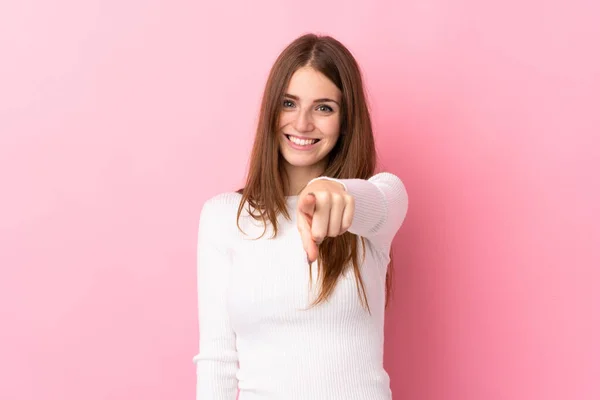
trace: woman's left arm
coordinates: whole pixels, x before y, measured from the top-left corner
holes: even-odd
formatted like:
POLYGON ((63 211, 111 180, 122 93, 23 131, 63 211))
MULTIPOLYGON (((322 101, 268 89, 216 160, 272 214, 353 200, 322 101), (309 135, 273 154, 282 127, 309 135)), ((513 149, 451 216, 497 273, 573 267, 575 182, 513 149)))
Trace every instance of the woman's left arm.
MULTIPOLYGON (((406 189, 402 181, 394 174, 387 172, 381 172, 368 179, 338 179, 327 177, 317 177, 309 182, 302 193, 308 193, 315 192, 316 203, 314 208, 319 209, 319 198, 325 198, 329 196, 323 196, 324 192, 341 192, 350 196, 353 200, 344 202, 345 208, 349 208, 352 213, 347 231, 366 238, 379 250, 388 251, 394 237, 404 220, 408 210, 408 198, 406 189), (320 180, 332 182, 331 186, 319 181, 320 180)), ((349 220, 345 217, 333 215, 342 212, 331 207, 331 212, 327 222, 337 224, 342 220, 349 220)))

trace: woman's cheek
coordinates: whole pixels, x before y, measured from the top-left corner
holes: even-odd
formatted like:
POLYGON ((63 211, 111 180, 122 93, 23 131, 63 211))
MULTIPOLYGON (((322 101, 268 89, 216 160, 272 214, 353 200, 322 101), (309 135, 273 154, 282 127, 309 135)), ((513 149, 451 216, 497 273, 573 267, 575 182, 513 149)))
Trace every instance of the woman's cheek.
POLYGON ((340 126, 338 121, 336 120, 335 120, 328 121, 327 131, 326 129, 326 131, 328 136, 332 136, 333 137, 338 135, 339 133, 340 126))

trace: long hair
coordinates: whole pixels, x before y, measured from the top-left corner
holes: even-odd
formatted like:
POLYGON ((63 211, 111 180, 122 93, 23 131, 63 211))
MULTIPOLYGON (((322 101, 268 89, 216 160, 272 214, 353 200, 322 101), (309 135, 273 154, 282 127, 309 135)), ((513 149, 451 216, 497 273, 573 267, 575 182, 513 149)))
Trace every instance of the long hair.
MULTIPOLYGON (((287 210, 283 177, 285 173, 277 137, 280 116, 285 91, 294 72, 300 68, 308 66, 323 74, 336 85, 342 94, 340 129, 340 135, 337 142, 328 155, 328 164, 322 175, 340 179, 368 179, 374 174, 376 163, 376 152, 371 121, 358 63, 348 49, 333 37, 307 34, 298 38, 286 47, 276 60, 269 74, 262 100, 256 134, 251 154, 248 173, 245 186, 238 191, 242 196, 237 215, 237 225, 240 230, 239 220, 246 201, 253 210, 249 213, 254 219, 263 221, 265 229, 261 237, 265 235, 267 222, 273 226, 273 236, 277 235, 277 216, 280 212, 289 220, 290 216, 287 210)), ((311 307, 327 300, 334 290, 339 278, 351 268, 355 274, 358 292, 362 304, 370 312, 367 298, 359 267, 358 252, 359 236, 348 232, 336 237, 326 237, 319 247, 318 264, 319 292, 311 307)), ((388 302, 391 287, 391 262, 386 277, 386 306, 388 302)), ((364 251, 365 240, 360 238, 364 251)))

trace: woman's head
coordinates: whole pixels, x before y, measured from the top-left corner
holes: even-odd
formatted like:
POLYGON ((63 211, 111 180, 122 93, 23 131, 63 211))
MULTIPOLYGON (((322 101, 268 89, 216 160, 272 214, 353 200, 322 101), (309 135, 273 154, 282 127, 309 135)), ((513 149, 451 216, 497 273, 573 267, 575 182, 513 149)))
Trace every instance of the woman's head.
POLYGON ((342 92, 330 79, 309 64, 296 70, 291 77, 281 101, 276 139, 279 143, 279 150, 282 156, 281 160, 288 175, 297 175, 289 172, 302 170, 306 171, 305 176, 317 175, 324 171, 330 154, 337 142, 340 134, 340 129, 342 105, 342 92))
POLYGON ((264 177, 255 182, 272 194, 297 194, 294 188, 305 185, 310 178, 324 174, 332 177, 347 178, 367 178, 373 174, 375 166, 375 149, 370 119, 359 66, 350 51, 333 37, 307 34, 296 39, 283 50, 272 67, 264 91, 255 141, 250 162, 250 175, 254 172, 264 177), (302 150, 292 144, 287 135, 320 140, 310 148, 302 150))
MULTIPOLYGON (((276 60, 270 72, 263 95, 256 135, 250 159, 249 169, 245 187, 241 189, 242 199, 238 212, 238 220, 246 202, 259 212, 254 217, 272 225, 277 235, 277 214, 282 213, 289 218, 285 196, 298 194, 310 179, 321 175, 343 179, 367 179, 373 175, 376 162, 376 154, 371 122, 359 66, 349 50, 333 37, 307 34, 298 38, 286 47, 276 60)), ((357 245, 357 237, 347 231, 344 235, 326 238, 319 248, 321 291, 316 303, 323 301, 330 295, 338 279, 351 261, 358 274, 357 245)))

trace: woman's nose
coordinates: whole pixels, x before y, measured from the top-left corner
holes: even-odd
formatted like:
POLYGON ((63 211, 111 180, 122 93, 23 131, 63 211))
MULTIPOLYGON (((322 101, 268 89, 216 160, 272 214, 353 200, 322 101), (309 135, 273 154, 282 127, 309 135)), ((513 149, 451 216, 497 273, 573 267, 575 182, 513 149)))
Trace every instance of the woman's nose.
POLYGON ((294 127, 296 131, 301 132, 311 132, 314 128, 314 124, 312 120, 312 116, 311 116, 309 111, 299 111, 297 115, 294 123, 294 127))

